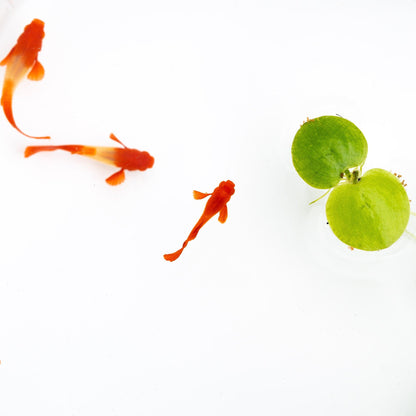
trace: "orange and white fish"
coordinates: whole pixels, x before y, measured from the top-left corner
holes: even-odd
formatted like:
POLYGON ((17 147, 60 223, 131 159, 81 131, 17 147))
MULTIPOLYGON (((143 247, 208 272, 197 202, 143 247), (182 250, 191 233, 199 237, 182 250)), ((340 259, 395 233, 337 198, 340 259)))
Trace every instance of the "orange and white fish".
POLYGON ((132 171, 137 170, 143 171, 152 167, 154 163, 154 158, 148 152, 126 147, 114 134, 110 134, 110 138, 123 146, 123 148, 113 147, 101 147, 78 145, 35 146, 28 146, 25 150, 24 157, 28 157, 36 153, 44 151, 64 150, 74 154, 82 155, 119 168, 121 169, 106 179, 107 183, 114 186, 123 183, 125 179, 125 175, 124 170, 128 170, 132 171))
POLYGON ((197 191, 193 191, 193 195, 195 199, 202 199, 211 195, 207 202, 202 215, 183 244, 182 248, 173 253, 164 255, 165 260, 170 261, 175 261, 182 253, 182 252, 187 245, 189 241, 195 239, 199 231, 205 223, 209 221, 212 217, 219 213, 218 220, 224 224, 228 216, 227 204, 235 191, 235 185, 232 181, 228 180, 226 181, 222 181, 217 188, 216 187, 212 193, 202 193, 197 191))
POLYGON ((21 133, 29 138, 42 139, 49 139, 49 136, 38 137, 28 135, 18 128, 15 122, 12 110, 12 100, 15 89, 22 79, 26 76, 31 80, 37 81, 42 79, 45 71, 42 65, 38 60, 38 54, 42 46, 42 40, 44 36, 44 22, 38 19, 34 19, 30 24, 25 27, 24 31, 18 39, 16 44, 4 59, 0 62, 0 66, 6 66, 6 70, 1 99, 1 103, 5 115, 11 125, 21 133))

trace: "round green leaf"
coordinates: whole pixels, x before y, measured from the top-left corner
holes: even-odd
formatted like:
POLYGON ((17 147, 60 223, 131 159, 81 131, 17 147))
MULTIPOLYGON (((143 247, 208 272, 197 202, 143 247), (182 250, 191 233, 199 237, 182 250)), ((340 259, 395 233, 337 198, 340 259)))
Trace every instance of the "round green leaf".
POLYGON ((329 224, 335 235, 346 244, 357 249, 372 251, 387 248, 400 238, 406 227, 410 216, 410 206, 407 194, 402 184, 394 175, 382 169, 372 169, 354 182, 348 182, 340 184, 333 189, 327 201, 326 208, 326 213, 329 224))
POLYGON ((341 117, 335 116, 322 116, 308 121, 302 125, 296 134, 292 146, 292 158, 295 169, 304 181, 315 188, 324 189, 328 189, 338 184, 341 179, 342 175, 347 169, 364 165, 368 148, 366 139, 360 130, 351 122, 341 117))

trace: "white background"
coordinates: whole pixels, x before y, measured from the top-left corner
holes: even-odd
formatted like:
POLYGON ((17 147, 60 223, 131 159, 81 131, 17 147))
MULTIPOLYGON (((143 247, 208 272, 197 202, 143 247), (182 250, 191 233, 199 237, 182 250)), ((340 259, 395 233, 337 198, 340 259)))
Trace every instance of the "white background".
MULTIPOLYGON (((300 124, 308 117, 337 113, 354 122, 367 137, 369 149, 365 170, 376 166, 404 175, 410 199, 416 200, 416 0, 299 1, 233 0, 190 1, 11 0, 13 7, 2 4, 0 22, 0 55, 3 59, 32 18, 43 19, 46 34, 39 58, 47 73, 41 82, 22 81, 15 93, 14 110, 17 123, 28 134, 52 136, 51 144, 113 145, 107 135, 113 131, 127 146, 149 151, 156 158, 153 170, 126 173, 126 183, 114 188, 104 181, 116 169, 66 152, 42 153, 25 160, 23 153, 26 145, 45 144, 19 135, 0 114, 0 415, 85 416, 231 415, 410 416, 416 414, 416 241, 406 234, 388 250, 372 253, 351 251, 334 237, 325 222, 325 200, 308 206, 321 192, 308 186, 297 175, 291 163, 290 145, 300 124), (162 255, 178 249, 201 214, 206 202, 192 199, 192 189, 209 193, 226 178, 236 182, 236 192, 228 205, 229 216, 225 225, 212 218, 174 264, 165 261, 162 255)), ((416 231, 416 220, 410 219, 409 230, 416 231)))

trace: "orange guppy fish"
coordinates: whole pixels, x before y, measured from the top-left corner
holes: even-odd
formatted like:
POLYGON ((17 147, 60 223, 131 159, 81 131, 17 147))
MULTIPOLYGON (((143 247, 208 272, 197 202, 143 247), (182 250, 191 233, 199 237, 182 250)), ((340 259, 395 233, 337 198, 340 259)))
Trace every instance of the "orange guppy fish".
POLYGON ((25 157, 28 157, 36 153, 44 151, 64 150, 74 154, 82 155, 119 168, 121 169, 106 179, 107 183, 114 186, 123 183, 125 179, 125 175, 124 170, 138 170, 143 171, 153 166, 154 162, 154 158, 147 152, 126 147, 114 134, 110 134, 110 138, 123 146, 123 148, 109 147, 98 147, 79 145, 67 145, 45 146, 30 146, 25 149, 25 157))
POLYGON ((44 22, 38 19, 34 19, 30 24, 26 26, 23 33, 18 39, 16 44, 5 58, 0 62, 0 66, 6 65, 6 70, 1 99, 1 104, 7 119, 14 128, 24 135, 30 138, 41 139, 49 139, 49 136, 39 137, 31 136, 25 133, 18 128, 15 122, 12 110, 12 101, 14 92, 17 86, 23 78, 27 75, 28 79, 35 81, 41 80, 44 75, 44 68, 38 60, 38 54, 42 46, 42 40, 44 36, 44 22))
POLYGON ((204 224, 208 222, 212 217, 219 213, 218 219, 221 223, 225 223, 228 215, 227 204, 235 191, 235 185, 232 181, 228 180, 226 181, 222 181, 217 188, 216 187, 212 193, 202 193, 197 191, 193 191, 193 195, 195 199, 202 199, 210 195, 211 195, 207 202, 202 215, 183 244, 182 248, 173 253, 164 255, 165 260, 170 261, 175 261, 182 253, 188 242, 196 238, 197 234, 204 224))

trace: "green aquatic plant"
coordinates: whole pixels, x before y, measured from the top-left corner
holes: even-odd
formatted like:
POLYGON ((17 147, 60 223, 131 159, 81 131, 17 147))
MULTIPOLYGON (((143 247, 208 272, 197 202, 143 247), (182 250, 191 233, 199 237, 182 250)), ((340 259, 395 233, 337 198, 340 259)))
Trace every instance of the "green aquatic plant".
POLYGON ((363 165, 366 159, 368 147, 366 139, 360 130, 351 122, 339 116, 322 116, 305 122, 296 133, 292 146, 292 156, 294 167, 302 179, 311 186, 320 189, 328 189, 336 186, 348 170, 363 165))
POLYGON ((357 177, 340 184, 333 189, 328 198, 326 206, 326 213, 329 224, 335 235, 346 244, 357 249, 372 251, 387 248, 400 238, 405 230, 409 220, 410 212, 410 206, 408 197, 404 187, 393 174, 382 169, 371 169, 361 177, 357 177))
POLYGON ((295 135, 292 147, 292 158, 295 168, 303 180, 313 187, 321 189, 329 189, 322 197, 330 193, 326 206, 326 214, 329 225, 336 236, 344 243, 354 248, 370 251, 380 250, 388 247, 398 240, 405 230, 410 216, 410 206, 408 197, 404 187, 406 184, 393 174, 383 169, 371 169, 362 176, 362 168, 367 155, 367 142, 360 130, 351 122, 341 117, 323 116, 305 122, 295 135))

